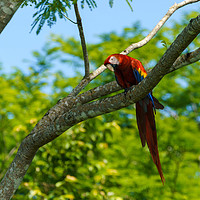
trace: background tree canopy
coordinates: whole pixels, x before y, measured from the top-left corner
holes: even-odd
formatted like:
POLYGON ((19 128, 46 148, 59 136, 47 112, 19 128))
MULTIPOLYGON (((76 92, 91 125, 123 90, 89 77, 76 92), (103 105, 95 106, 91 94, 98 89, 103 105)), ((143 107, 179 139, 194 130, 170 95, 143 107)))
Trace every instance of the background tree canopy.
MULTIPOLYGON (((66 18, 72 22, 68 17, 68 12, 73 6, 73 4, 77 4, 78 0, 58 0, 54 1, 44 0, 36 1, 38 0, 21 0, 23 6, 21 7, 29 5, 27 4, 34 5, 37 10, 33 15, 34 19, 32 26, 32 30, 38 24, 36 34, 37 32, 38 35, 45 23, 47 23, 47 25, 51 27, 52 25, 56 23, 58 17, 62 19, 62 18, 66 18)), ((80 4, 81 8, 84 8, 86 4, 89 8, 91 10, 97 7, 98 2, 94 0, 80 0, 80 4)), ((106 3, 108 2, 110 7, 113 7, 114 1, 115 0, 108 0, 106 3)), ((130 3, 133 0, 125 0, 132 11, 133 9, 130 3)))
MULTIPOLYGON (((134 105, 124 109, 88 120, 78 124, 53 141, 39 149, 22 183, 13 198, 17 200, 35 199, 60 200, 64 199, 119 200, 125 199, 130 200, 160 200, 183 199, 198 200, 200 195, 200 115, 200 95, 199 62, 167 75, 158 85, 154 91, 155 96, 166 106, 163 112, 157 112, 156 117, 160 157, 166 181, 164 188, 147 148, 142 148, 136 124, 134 105)), ((1 73, 0 106, 1 104, 0 117, 1 130, 0 139, 0 177, 1 179, 14 157, 21 141, 33 128, 49 108, 53 106, 59 99, 65 97, 73 87, 77 85, 81 78, 81 73, 78 66, 82 66, 83 60, 80 42, 73 38, 63 38, 53 34, 51 39, 41 52, 33 52, 34 62, 30 63, 29 73, 25 73, 17 68, 10 74, 1 73), (70 65, 76 66, 76 75, 73 79, 60 71, 55 73, 50 71, 55 61, 66 67, 70 65)), ((119 52, 133 42, 141 40, 147 31, 137 23, 130 27, 124 29, 121 34, 107 33, 99 36, 101 40, 98 44, 88 44, 89 58, 93 69, 101 64, 108 55, 119 52)), ((185 15, 181 22, 174 22, 171 27, 164 27, 150 43, 129 55, 140 60, 147 70, 153 67, 163 54, 170 43, 196 13, 185 15)), ((85 90, 114 80, 114 75, 107 70, 103 74, 94 80, 85 90)), ((197 38, 185 51, 190 51, 199 47, 200 42, 197 38)))

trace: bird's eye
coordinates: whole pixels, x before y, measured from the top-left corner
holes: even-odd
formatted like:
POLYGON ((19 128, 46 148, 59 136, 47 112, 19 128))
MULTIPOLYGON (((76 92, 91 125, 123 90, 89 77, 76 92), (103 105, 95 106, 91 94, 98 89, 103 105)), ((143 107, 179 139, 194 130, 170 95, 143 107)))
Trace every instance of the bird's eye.
POLYGON ((110 61, 110 64, 118 64, 119 66, 119 60, 114 56, 112 56, 109 61, 110 61))

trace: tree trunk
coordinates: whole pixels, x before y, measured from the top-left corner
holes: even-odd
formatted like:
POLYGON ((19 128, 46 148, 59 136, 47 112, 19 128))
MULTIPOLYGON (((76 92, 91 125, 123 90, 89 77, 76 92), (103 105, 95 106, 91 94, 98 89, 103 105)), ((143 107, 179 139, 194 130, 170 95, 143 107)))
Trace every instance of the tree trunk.
POLYGON ((17 10, 21 4, 21 3, 17 2, 19 1, 13 0, 1 0, 0 3, 0 33, 2 32, 13 16, 14 14, 17 10))

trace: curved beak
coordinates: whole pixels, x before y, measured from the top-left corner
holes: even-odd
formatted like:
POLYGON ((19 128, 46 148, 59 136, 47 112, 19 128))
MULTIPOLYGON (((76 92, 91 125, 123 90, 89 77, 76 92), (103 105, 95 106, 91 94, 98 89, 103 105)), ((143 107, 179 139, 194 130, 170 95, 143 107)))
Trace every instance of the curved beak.
POLYGON ((112 65, 110 64, 106 64, 106 66, 110 71, 114 72, 114 69, 112 65))

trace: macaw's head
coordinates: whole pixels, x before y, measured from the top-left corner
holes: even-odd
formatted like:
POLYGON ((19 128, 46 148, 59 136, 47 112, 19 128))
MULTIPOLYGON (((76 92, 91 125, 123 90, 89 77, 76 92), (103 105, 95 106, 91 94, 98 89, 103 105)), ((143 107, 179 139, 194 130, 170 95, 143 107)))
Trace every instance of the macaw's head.
POLYGON ((113 71, 116 70, 116 69, 119 65, 120 63, 118 54, 113 54, 109 56, 108 56, 106 60, 105 59, 104 64, 109 70, 113 71), (109 64, 111 65, 108 65, 109 64))

